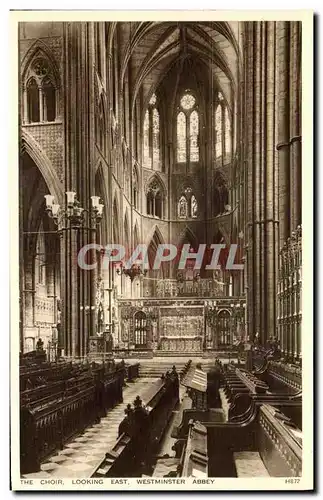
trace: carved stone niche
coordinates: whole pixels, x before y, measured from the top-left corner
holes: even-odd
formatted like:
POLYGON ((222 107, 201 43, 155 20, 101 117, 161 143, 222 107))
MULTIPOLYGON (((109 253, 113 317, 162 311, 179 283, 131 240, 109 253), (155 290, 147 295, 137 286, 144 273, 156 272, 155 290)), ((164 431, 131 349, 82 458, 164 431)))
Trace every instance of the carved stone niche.
POLYGON ((92 353, 103 353, 104 351, 104 337, 92 336, 90 337, 89 338, 89 352, 92 353))

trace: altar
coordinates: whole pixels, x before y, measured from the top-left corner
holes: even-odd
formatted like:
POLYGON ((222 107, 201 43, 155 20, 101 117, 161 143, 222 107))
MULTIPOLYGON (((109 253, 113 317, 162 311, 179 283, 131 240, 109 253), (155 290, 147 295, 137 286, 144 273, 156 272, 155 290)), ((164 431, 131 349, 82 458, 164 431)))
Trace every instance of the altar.
POLYGON ((243 320, 245 309, 244 299, 229 297, 223 297, 209 301, 199 298, 168 298, 120 299, 118 303, 119 308, 118 313, 120 325, 115 343, 118 349, 139 350, 156 356, 167 355, 199 356, 204 352, 229 346, 231 341, 239 332, 239 326, 243 320))
POLYGON ((178 304, 173 306, 161 306, 159 309, 159 349, 164 351, 183 352, 198 352, 203 350, 204 326, 204 307, 200 306, 187 306, 178 304))
POLYGON ((193 337, 178 337, 172 336, 174 337, 162 337, 160 340, 160 350, 164 351, 181 352, 197 352, 202 351, 203 347, 203 338, 201 337, 191 338, 193 337))

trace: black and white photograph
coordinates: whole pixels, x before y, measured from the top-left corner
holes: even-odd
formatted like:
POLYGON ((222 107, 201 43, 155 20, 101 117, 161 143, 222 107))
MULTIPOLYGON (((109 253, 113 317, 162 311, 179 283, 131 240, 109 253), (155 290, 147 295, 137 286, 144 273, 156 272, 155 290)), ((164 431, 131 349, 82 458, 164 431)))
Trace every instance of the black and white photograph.
POLYGON ((16 12, 15 16, 17 104, 16 244, 18 257, 11 331, 12 397, 12 456, 16 457, 12 478, 14 490, 225 490, 303 490, 313 486, 313 394, 313 336, 310 305, 313 300, 311 260, 312 231, 311 96, 313 14, 309 11, 274 12, 270 15, 222 12, 174 13, 108 12, 91 18, 91 11, 58 16, 58 11, 16 12), (309 154, 305 170, 302 160, 305 146, 309 154))

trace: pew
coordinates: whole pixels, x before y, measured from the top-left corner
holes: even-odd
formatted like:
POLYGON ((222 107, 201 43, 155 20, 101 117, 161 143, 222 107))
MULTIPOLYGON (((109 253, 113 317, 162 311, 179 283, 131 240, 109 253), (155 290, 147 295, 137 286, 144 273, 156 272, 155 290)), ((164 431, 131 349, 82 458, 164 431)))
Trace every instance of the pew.
MULTIPOLYGON (((42 375, 42 384, 21 392, 20 425, 21 474, 38 471, 43 460, 57 449, 61 449, 66 442, 81 432, 88 426, 98 421, 101 417, 105 416, 108 410, 122 401, 122 391, 124 376, 123 366, 115 366, 108 363, 99 364, 73 365, 69 363, 62 365, 60 380, 56 365, 52 366, 48 365, 39 367, 39 371, 42 375)), ((24 373, 33 374, 32 378, 35 383, 38 379, 33 366, 31 370, 24 370, 24 373)))
POLYGON ((146 391, 142 396, 142 401, 138 395, 134 402, 133 408, 129 404, 126 410, 127 414, 119 426, 119 436, 114 446, 107 452, 100 465, 91 477, 138 477, 144 472, 152 473, 156 452, 173 411, 179 400, 179 384, 178 375, 174 369, 169 373, 167 373, 154 383, 148 386, 146 391))
POLYGON ((223 387, 220 391, 222 406, 225 410, 227 415, 227 419, 231 420, 244 413, 248 409, 252 395, 263 395, 267 393, 268 389, 268 385, 259 379, 252 373, 239 368, 235 368, 224 373, 222 383, 223 387))
POLYGON ((302 455, 301 433, 292 422, 273 406, 266 404, 254 404, 242 423, 228 422, 221 424, 208 423, 202 422, 208 429, 209 474, 213 477, 242 477, 241 473, 239 473, 241 458, 245 461, 244 474, 252 473, 251 462, 248 468, 248 460, 254 459, 256 452, 263 465, 264 475, 279 477, 292 477, 301 475, 302 455))
MULTIPOLYGON (((211 422, 208 418, 208 412, 198 414, 191 411, 184 411, 180 439, 175 445, 180 444, 177 449, 176 457, 180 457, 180 464, 187 462, 188 445, 184 442, 189 442, 192 431, 192 422, 197 422, 206 429, 207 437, 207 444, 204 448, 207 461, 208 477, 259 477, 263 476, 282 477, 297 477, 301 475, 302 467, 302 431, 279 408, 270 404, 252 402, 248 411, 239 422, 211 422)), ((187 470, 178 468, 177 472, 183 476, 187 475, 187 470)))
POLYGON ((139 377, 139 369, 140 365, 139 363, 135 363, 133 364, 126 364, 126 376, 127 382, 132 382, 139 377))
POLYGON ((269 386, 272 393, 288 393, 294 395, 302 391, 302 370, 300 366, 293 365, 285 363, 280 361, 274 360, 269 360, 266 368, 260 376, 260 378, 266 382, 269 386))
POLYGON ((191 366, 192 362, 192 360, 188 360, 184 366, 181 370, 179 374, 180 381, 183 381, 191 366))
POLYGON ((21 408, 20 419, 21 474, 38 471, 42 460, 57 449, 64 447, 62 445, 96 419, 96 413, 95 386, 91 378, 81 386, 79 391, 67 394, 63 392, 28 404, 21 408))
POLYGON ((302 393, 299 389, 302 385, 295 386, 294 391, 290 386, 281 384, 280 390, 276 390, 277 386, 269 385, 270 378, 267 373, 272 373, 273 366, 270 361, 268 365, 260 378, 253 373, 239 368, 230 368, 223 376, 223 386, 220 392, 222 402, 222 406, 227 416, 227 420, 232 421, 239 421, 248 410, 252 401, 259 403, 265 403, 277 405, 291 418, 298 427, 302 428, 302 393))

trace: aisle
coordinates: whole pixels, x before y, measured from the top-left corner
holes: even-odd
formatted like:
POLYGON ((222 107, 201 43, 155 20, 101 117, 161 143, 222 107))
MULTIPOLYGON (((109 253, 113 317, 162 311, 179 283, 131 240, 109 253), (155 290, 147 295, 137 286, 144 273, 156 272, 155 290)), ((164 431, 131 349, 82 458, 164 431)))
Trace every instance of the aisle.
POLYGON ((142 393, 147 390, 147 383, 152 384, 156 379, 151 378, 140 378, 136 381, 123 389, 123 397, 124 401, 109 411, 108 415, 100 420, 100 424, 95 424, 85 430, 83 434, 76 438, 41 465, 41 471, 24 475, 25 478, 89 478, 94 468, 100 464, 104 457, 106 452, 113 446, 117 438, 119 425, 124 416, 124 411, 127 404, 132 403, 137 395, 142 396, 142 393))

